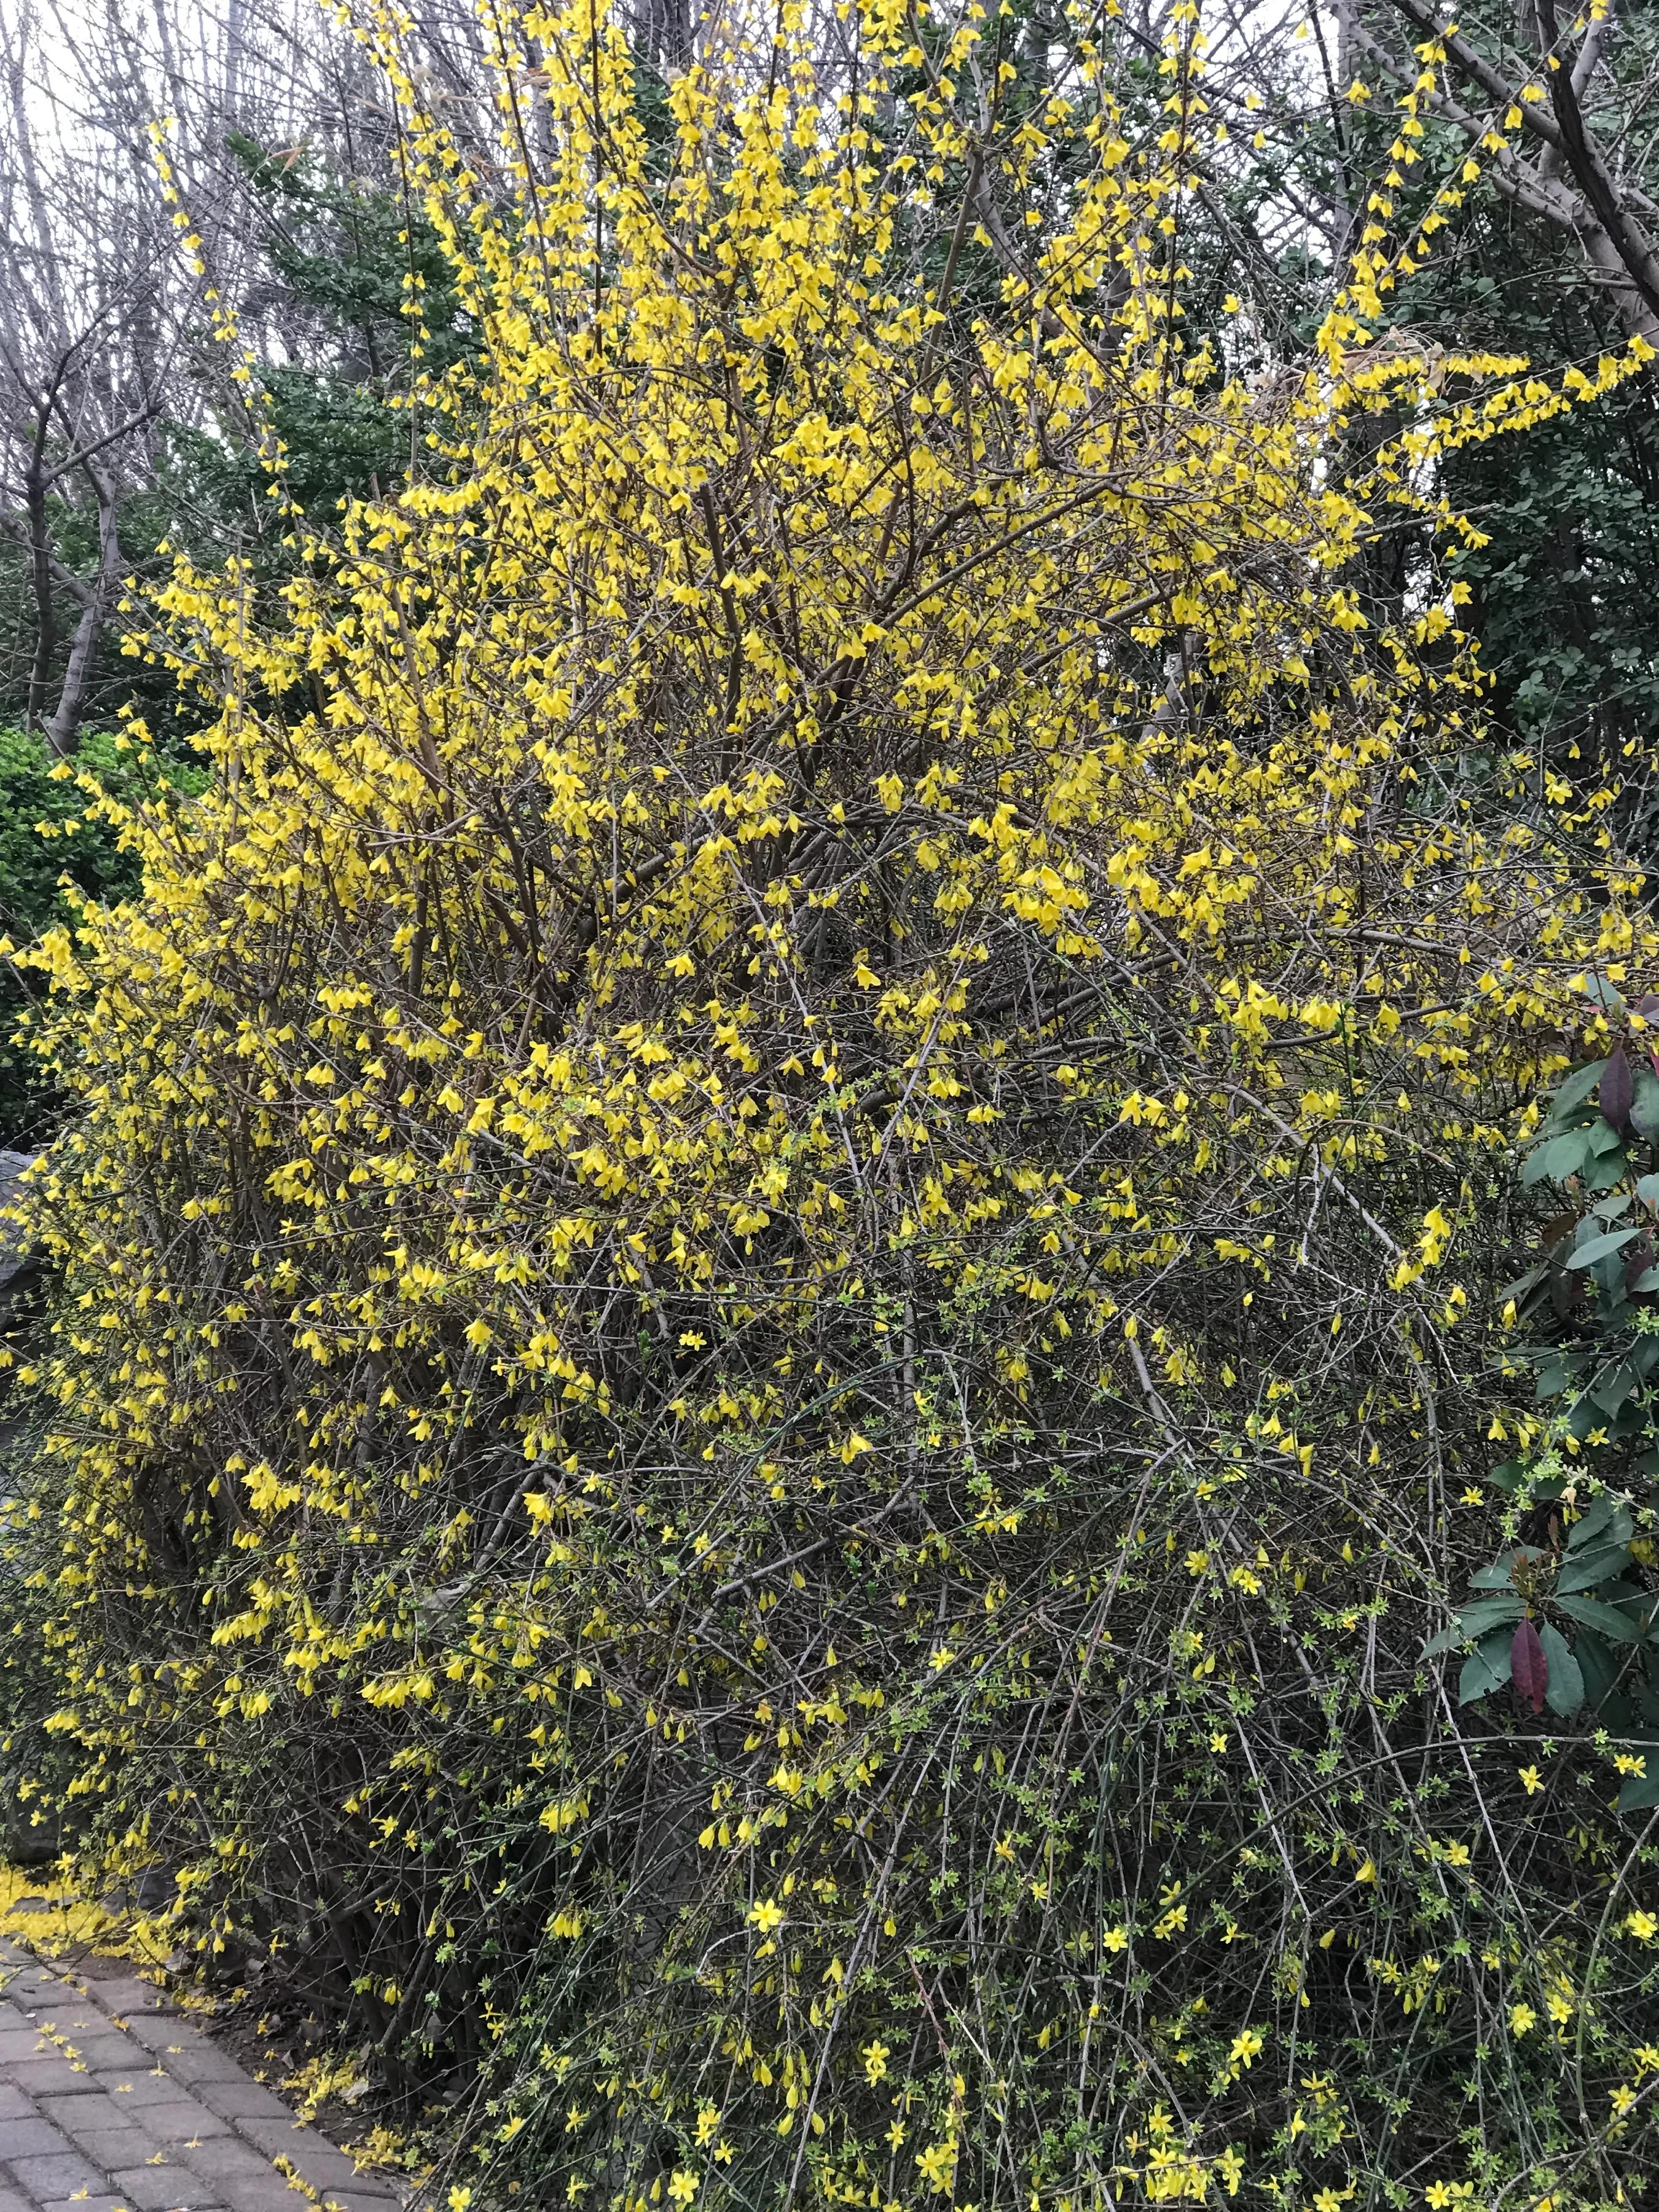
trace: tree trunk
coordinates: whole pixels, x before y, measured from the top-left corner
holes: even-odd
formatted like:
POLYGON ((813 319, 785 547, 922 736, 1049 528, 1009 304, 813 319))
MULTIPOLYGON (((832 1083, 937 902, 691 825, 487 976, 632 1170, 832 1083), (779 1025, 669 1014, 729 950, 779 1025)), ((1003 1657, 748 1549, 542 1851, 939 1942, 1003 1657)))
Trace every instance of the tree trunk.
POLYGON ((82 587, 82 611, 73 639, 58 702, 46 732, 50 749, 61 758, 71 758, 78 747, 79 723, 95 659, 100 632, 111 608, 118 583, 121 559, 117 520, 117 489, 112 481, 96 465, 88 461, 83 469, 98 505, 100 538, 99 564, 93 583, 82 587))
POLYGON ((27 696, 27 726, 31 732, 40 732, 45 726, 46 695, 57 641, 56 613, 46 507, 46 487, 38 445, 24 479, 32 592, 36 627, 27 696))

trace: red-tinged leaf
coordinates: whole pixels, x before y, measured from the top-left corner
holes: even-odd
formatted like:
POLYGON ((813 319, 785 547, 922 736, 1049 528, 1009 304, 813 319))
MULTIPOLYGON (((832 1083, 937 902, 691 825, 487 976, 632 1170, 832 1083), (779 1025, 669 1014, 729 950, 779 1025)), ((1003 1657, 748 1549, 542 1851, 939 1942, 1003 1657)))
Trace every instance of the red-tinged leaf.
POLYGON ((1637 1004, 1636 1010, 1647 1021, 1659 1021, 1659 993, 1650 992, 1644 994, 1637 1004))
POLYGON ((1535 1717, 1542 1713, 1548 1684, 1548 1664, 1540 1636, 1531 1619, 1523 1619, 1516 1630, 1511 1646, 1511 1678, 1517 1694, 1523 1703, 1529 1705, 1535 1717))
POLYGON ((1601 1111, 1609 1125, 1622 1133, 1629 1129, 1634 1088, 1633 1073, 1622 1045, 1609 1056, 1601 1079, 1598 1095, 1601 1111))

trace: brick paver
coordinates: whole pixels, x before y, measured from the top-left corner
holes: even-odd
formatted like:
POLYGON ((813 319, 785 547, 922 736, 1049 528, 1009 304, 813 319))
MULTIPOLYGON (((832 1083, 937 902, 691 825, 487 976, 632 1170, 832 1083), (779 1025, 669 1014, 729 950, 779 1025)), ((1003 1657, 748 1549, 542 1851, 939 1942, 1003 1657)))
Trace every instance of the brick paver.
POLYGON ((351 2160, 169 2007, 161 1993, 137 1979, 81 1983, 0 1940, 0 2212, 400 2212, 397 2191, 384 2176, 357 2173, 351 2160))

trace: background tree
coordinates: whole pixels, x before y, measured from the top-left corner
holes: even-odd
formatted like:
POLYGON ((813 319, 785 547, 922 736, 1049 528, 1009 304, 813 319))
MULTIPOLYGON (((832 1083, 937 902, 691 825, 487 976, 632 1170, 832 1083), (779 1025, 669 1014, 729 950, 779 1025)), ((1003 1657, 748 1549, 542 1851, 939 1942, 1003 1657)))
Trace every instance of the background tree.
POLYGON ((125 571, 118 514, 122 494, 144 471, 147 438, 161 409, 177 342, 160 307, 171 258, 171 237, 156 189, 135 188, 132 169, 143 149, 98 133, 79 161, 46 160, 30 94, 33 18, 27 10, 7 21, 5 63, 10 94, 0 133, 0 451, 4 452, 0 516, 18 550, 32 617, 24 707, 28 724, 60 755, 73 751, 100 643, 125 571), (66 597, 76 609, 60 663, 59 607, 66 597))
MULTIPOLYGON (((1548 104, 1520 96, 1553 79, 1535 16, 1464 11, 1441 59, 1428 59, 1429 17, 1388 6, 1341 10, 1338 18, 1228 42, 1242 96, 1227 112, 1235 140, 1255 129, 1250 156, 1215 173, 1216 222, 1189 257, 1202 271, 1217 338, 1231 360, 1261 371, 1318 325, 1355 245, 1395 256, 1393 279, 1372 304, 1371 326, 1449 348, 1516 343, 1539 365, 1593 361, 1643 324, 1639 293, 1572 178, 1548 104), (1416 242, 1425 216, 1436 227, 1427 257, 1416 242), (1235 295, 1237 314, 1219 315, 1222 292, 1235 295)), ((1443 459, 1439 479, 1452 504, 1476 518, 1488 543, 1462 550, 1459 572, 1474 592, 1470 618, 1495 687, 1494 726, 1502 741, 1592 789, 1619 775, 1629 810, 1647 809, 1644 780, 1627 769, 1653 730, 1650 671, 1658 651, 1642 585, 1653 550, 1654 386, 1643 378, 1596 407, 1554 420, 1522 447, 1472 446, 1443 459)), ((1636 229, 1650 222, 1645 127, 1651 58, 1646 19, 1607 17, 1591 40, 1565 25, 1584 127, 1636 229)), ((1372 551, 1376 589, 1399 594, 1422 555, 1419 530, 1396 529, 1372 551)), ((1471 758, 1466 771, 1478 780, 1492 764, 1471 758)))
MULTIPOLYGON (((304 4, 267 11, 234 8, 222 22, 197 7, 151 10, 50 6, 17 11, 4 30, 10 100, 0 125, 0 187, 7 195, 0 274, 0 430, 6 440, 0 523, 15 550, 0 579, 11 612, 12 671, 0 702, 66 755, 88 715, 108 720, 123 701, 161 711, 168 695, 120 656, 118 599, 125 575, 155 575, 158 546, 242 547, 264 564, 286 558, 257 454, 268 434, 286 446, 292 496, 331 516, 340 497, 410 466, 387 398, 410 375, 411 287, 423 288, 428 346, 441 367, 459 337, 441 259, 398 170, 394 128, 355 40, 304 4), (213 320, 227 307, 258 370, 256 404, 213 320), (170 202, 157 167, 162 143, 175 191, 170 202)), ((434 76, 453 42, 441 16, 427 26, 434 76)), ((447 102, 459 141, 469 141, 459 93, 447 102)))

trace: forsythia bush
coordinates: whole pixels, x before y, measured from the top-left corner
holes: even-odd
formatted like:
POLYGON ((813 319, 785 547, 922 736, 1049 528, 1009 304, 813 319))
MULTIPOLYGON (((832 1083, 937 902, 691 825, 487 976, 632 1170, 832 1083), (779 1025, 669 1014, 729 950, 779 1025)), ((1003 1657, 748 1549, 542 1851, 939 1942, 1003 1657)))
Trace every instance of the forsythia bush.
POLYGON ((1379 260, 1297 371, 1243 376, 1182 327, 1180 248, 1203 111, 1197 29, 1178 24, 1151 122, 1115 105, 1106 52, 1006 112, 1000 19, 859 5, 815 57, 789 7, 758 42, 714 40, 653 108, 614 21, 575 5, 493 24, 502 139, 493 173, 423 117, 391 22, 365 23, 482 349, 410 401, 410 480, 322 534, 289 501, 301 579, 263 603, 241 569, 174 572, 144 646, 222 698, 208 793, 166 816, 92 799, 143 854, 145 890, 28 953, 56 993, 36 1042, 79 1105, 38 1176, 33 1218, 63 1271, 55 1322, 27 1381, 49 1411, 11 1548, 38 1614, 94 1853, 175 1877, 179 1923, 205 1945, 275 1954, 405 2083, 466 2069, 454 2204, 517 2191, 592 2206, 1276 2204, 1611 2204, 1652 2169, 1659 2013, 1648 1828, 1609 1809, 1629 1744, 1496 1703, 1472 1716, 1422 1646, 1517 1510, 1481 1486, 1492 1459, 1567 1453, 1504 1346, 1498 1284, 1525 1226, 1509 1147, 1659 953, 1610 810, 1483 751, 1477 663, 1456 632, 1434 455, 1609 385, 1633 362, 1547 383, 1374 339, 1379 260), (1424 545, 1403 605, 1367 595, 1365 550, 1385 526, 1424 545))

